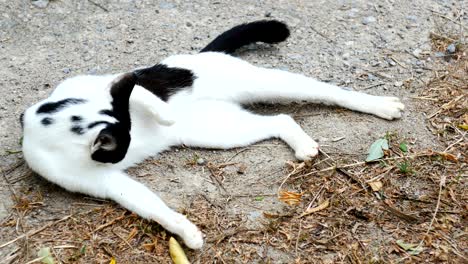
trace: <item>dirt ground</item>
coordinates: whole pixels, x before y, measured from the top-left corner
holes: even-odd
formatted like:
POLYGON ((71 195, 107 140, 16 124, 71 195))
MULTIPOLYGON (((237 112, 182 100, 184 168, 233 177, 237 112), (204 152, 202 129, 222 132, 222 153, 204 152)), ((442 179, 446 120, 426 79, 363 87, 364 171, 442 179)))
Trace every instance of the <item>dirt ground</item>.
MULTIPOLYGON (((118 263, 142 262, 170 263, 167 247, 168 234, 157 225, 140 219, 113 203, 66 192, 31 173, 21 161, 19 115, 25 108, 48 95, 61 80, 74 75, 122 72, 136 67, 153 64, 172 54, 195 53, 219 33, 239 23, 262 19, 277 19, 288 23, 292 34, 288 41, 275 46, 251 45, 237 55, 254 64, 302 73, 341 86, 374 94, 399 96, 407 107, 401 120, 388 122, 372 116, 332 107, 302 104, 282 106, 254 105, 251 110, 267 114, 290 113, 312 137, 318 140, 329 159, 322 153, 320 165, 294 163, 294 155, 285 144, 277 140, 270 140, 245 148, 226 151, 176 148, 129 170, 132 175, 161 195, 170 206, 186 213, 204 232, 208 242, 202 251, 185 250, 194 263, 384 263, 437 261, 451 263, 467 262, 466 193, 466 166, 458 153, 459 164, 443 163, 440 168, 449 172, 448 181, 457 176, 458 185, 452 188, 452 198, 459 203, 452 206, 442 197, 442 209, 447 213, 435 224, 452 223, 446 239, 432 246, 424 235, 436 206, 439 182, 423 176, 409 177, 389 161, 389 173, 377 165, 358 167, 346 172, 332 171, 303 176, 325 164, 350 164, 364 160, 369 146, 378 138, 388 135, 396 149, 392 155, 406 155, 398 150, 399 142, 407 142, 412 154, 418 156, 423 150, 444 151, 448 145, 430 128, 427 114, 438 110, 423 94, 437 67, 449 67, 454 61, 443 60, 444 53, 434 49, 429 33, 454 32, 462 37, 468 17, 462 1, 426 0, 405 1, 399 0, 373 1, 350 0, 204 1, 113 1, 109 0, 53 1, 0 0, 0 162, 3 176, 0 187, 0 263, 24 263, 36 259, 39 248, 50 247, 57 262, 108 263, 114 257, 118 263), (394 197, 396 192, 374 192, 362 183, 376 172, 386 173, 386 183, 413 198, 385 205, 389 210, 381 210, 382 196, 394 197), (278 200, 278 187, 297 168, 281 189, 304 195, 296 206, 278 200), (398 240, 418 244, 421 239, 425 240, 423 253, 409 251, 398 240), (421 211, 398 215, 412 203, 421 203, 421 211), (317 208, 317 213, 299 217, 308 207, 317 208), (353 176, 368 171, 368 176, 357 179, 353 176), (18 237, 14 243, 2 245, 18 237)), ((423 169, 428 160, 413 163, 421 174, 435 172, 423 169)))

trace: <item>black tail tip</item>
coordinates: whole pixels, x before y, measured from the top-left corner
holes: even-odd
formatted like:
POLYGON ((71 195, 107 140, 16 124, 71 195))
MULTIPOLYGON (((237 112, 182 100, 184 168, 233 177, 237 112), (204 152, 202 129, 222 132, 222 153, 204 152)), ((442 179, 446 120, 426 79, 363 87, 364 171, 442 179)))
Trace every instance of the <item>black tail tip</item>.
POLYGON ((263 29, 263 33, 264 39, 263 37, 262 42, 268 43, 272 44, 281 42, 286 40, 290 35, 290 31, 288 27, 285 23, 275 20, 261 20, 263 21, 252 22, 254 23, 258 23, 263 29))

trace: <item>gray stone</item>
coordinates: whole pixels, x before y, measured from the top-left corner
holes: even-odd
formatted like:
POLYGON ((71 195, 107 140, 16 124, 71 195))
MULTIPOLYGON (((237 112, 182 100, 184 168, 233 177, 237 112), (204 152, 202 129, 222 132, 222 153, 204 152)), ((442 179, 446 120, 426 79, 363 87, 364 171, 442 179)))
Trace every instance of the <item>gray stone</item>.
POLYGON ((372 16, 370 16, 363 18, 362 23, 362 24, 367 25, 371 23, 376 22, 376 18, 372 16))
POLYGON ((197 162, 198 165, 204 165, 206 163, 204 159, 202 158, 198 158, 196 162, 197 162))
POLYGON ((413 15, 409 15, 405 17, 407 18, 405 19, 407 19, 412 22, 416 23, 417 21, 417 16, 413 15))
POLYGON ((35 6, 39 8, 46 8, 49 3, 49 0, 39 0, 35 1, 32 1, 32 4, 35 6))
POLYGON ((171 9, 175 8, 175 5, 172 3, 166 2, 164 1, 160 3, 159 6, 162 9, 171 9))
POLYGON ((452 54, 456 52, 456 45, 453 43, 449 45, 446 50, 447 53, 452 54))

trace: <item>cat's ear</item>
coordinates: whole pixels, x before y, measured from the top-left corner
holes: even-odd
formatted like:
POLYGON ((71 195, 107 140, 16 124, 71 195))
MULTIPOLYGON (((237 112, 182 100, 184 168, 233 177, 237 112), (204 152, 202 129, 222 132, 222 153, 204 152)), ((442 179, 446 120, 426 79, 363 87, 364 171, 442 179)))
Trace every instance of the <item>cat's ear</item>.
POLYGON ((104 151, 113 151, 117 149, 117 141, 116 137, 115 137, 105 129, 103 129, 96 138, 91 148, 91 153, 94 153, 99 150, 104 151))
POLYGON ((130 133, 131 123, 129 109, 129 102, 130 96, 134 88, 136 81, 136 76, 132 73, 126 73, 117 77, 110 85, 110 90, 112 110, 106 112, 106 114, 112 116, 117 120, 115 123, 109 124, 103 129, 99 133, 94 140, 91 146, 91 158, 96 161, 106 163, 117 163, 124 159, 131 141, 130 133))

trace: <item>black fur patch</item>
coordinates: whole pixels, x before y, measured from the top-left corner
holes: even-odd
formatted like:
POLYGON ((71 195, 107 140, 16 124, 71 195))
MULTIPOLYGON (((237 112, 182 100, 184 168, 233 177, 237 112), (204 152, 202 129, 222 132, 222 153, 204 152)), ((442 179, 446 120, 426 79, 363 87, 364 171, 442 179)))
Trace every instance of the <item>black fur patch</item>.
POLYGON ((176 93, 181 90, 186 89, 191 87, 196 77, 194 75, 192 71, 186 69, 178 68, 172 68, 167 66, 163 64, 157 64, 151 67, 137 70, 134 72, 137 78, 136 84, 141 86, 145 88, 160 98, 161 100, 166 101, 168 100, 170 96, 176 93))
POLYGON ((89 129, 91 129, 101 124, 105 124, 108 125, 112 123, 105 121, 96 121, 91 123, 86 127, 89 129))
POLYGON ((83 117, 74 115, 72 117, 71 115, 70 121, 76 123, 74 122, 79 122, 83 120, 83 117))
POLYGON ((25 112, 21 113, 19 120, 22 128, 24 127, 24 113, 25 112))
POLYGON ((114 110, 105 109, 104 110, 100 110, 99 113, 100 114, 107 115, 113 117, 115 117, 115 115, 113 111, 114 110))
POLYGON ((207 52, 211 51, 216 52, 223 52, 230 54, 241 47, 252 43, 259 42, 269 43, 271 44, 281 42, 289 38, 290 32, 286 24, 275 20, 262 20, 236 26, 220 35, 207 45, 201 52, 207 52))
POLYGON ((70 105, 77 104, 85 103, 86 101, 85 99, 73 98, 67 98, 69 99, 64 99, 56 102, 52 102, 46 103, 42 105, 37 109, 36 113, 39 114, 49 114, 57 112, 65 108, 70 105))
MULTIPOLYGON (((106 127, 100 131, 98 138, 102 135, 106 135, 107 137, 111 137, 115 140, 117 147, 113 150, 106 150, 101 148, 92 153, 91 158, 96 161, 106 163, 117 163, 124 159, 131 141, 130 133, 131 123, 129 109, 129 99, 136 82, 136 76, 132 73, 127 73, 112 85, 110 92, 112 99, 111 106, 112 104, 112 110, 101 110, 99 113, 112 116, 118 120, 116 123, 108 123, 106 127)), ((93 123, 91 125, 98 125, 93 123)))
POLYGON ((81 135, 85 133, 85 129, 84 131, 83 127, 77 125, 75 126, 71 126, 73 127, 69 130, 72 132, 78 135, 81 135))
POLYGON ((44 117, 41 121, 41 125, 42 124, 45 126, 51 125, 54 121, 52 118, 48 117, 45 118, 44 117))

